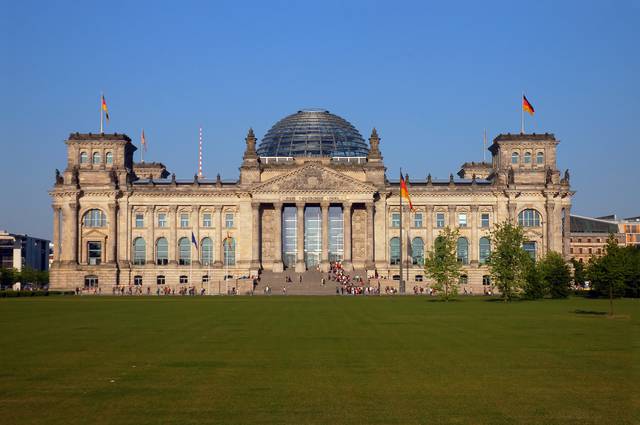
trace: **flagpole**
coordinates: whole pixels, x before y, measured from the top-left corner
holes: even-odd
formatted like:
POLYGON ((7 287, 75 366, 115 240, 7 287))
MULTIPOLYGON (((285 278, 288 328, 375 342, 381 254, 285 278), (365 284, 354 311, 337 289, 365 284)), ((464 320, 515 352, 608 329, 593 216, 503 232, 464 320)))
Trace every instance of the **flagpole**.
POLYGON ((103 105, 102 107, 103 92, 101 92, 100 103, 99 101, 100 109, 100 132, 102 135, 103 131, 103 105))
POLYGON ((521 105, 521 134, 524 134, 525 130, 524 127, 524 102, 524 92, 522 92, 521 105))
POLYGON ((400 226, 400 235, 399 239, 400 245, 400 250, 399 273, 400 278, 399 285, 399 291, 401 294, 404 293, 403 276, 403 247, 404 243, 403 236, 403 227, 402 218, 403 214, 402 193, 402 182, 403 176, 401 166, 400 168, 400 190, 399 194, 400 200, 400 218, 399 222, 400 226))
POLYGON ((143 135, 141 142, 141 163, 144 163, 144 151, 146 147, 146 141, 144 135, 144 128, 142 131, 142 137, 143 135), (145 143, 142 143, 143 142, 145 143))

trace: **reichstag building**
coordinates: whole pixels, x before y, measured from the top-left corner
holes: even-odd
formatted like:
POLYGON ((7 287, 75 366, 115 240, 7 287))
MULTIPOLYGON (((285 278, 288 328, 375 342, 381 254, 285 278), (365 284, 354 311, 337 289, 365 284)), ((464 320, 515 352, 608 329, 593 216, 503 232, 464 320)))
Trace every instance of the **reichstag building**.
POLYGON ((169 286, 209 284, 232 277, 242 292, 250 289, 250 279, 240 279, 262 273, 299 273, 308 270, 327 270, 330 262, 339 261, 355 274, 384 280, 384 286, 399 286, 400 262, 407 287, 429 285, 423 269, 424 257, 445 225, 460 229, 456 252, 463 267, 461 283, 477 294, 490 283, 486 259, 492 249, 488 235, 494 224, 507 220, 523 225, 527 239, 524 248, 537 258, 552 250, 568 255, 568 226, 572 195, 568 172, 561 173, 555 161, 558 142, 553 134, 499 134, 490 146, 491 162, 465 162, 456 174, 440 181, 428 175, 410 176, 407 183, 415 210, 400 210, 399 181, 393 173, 386 174, 379 135, 374 128, 367 143, 356 128, 346 120, 325 110, 301 110, 280 120, 258 141, 252 130, 248 132, 238 180, 212 179, 178 179, 160 163, 134 163, 135 146, 125 134, 71 134, 67 141, 67 167, 57 174, 52 191, 54 255, 50 280, 51 290, 93 286, 109 292, 114 285, 169 286), (400 235, 401 213, 404 232, 400 235))

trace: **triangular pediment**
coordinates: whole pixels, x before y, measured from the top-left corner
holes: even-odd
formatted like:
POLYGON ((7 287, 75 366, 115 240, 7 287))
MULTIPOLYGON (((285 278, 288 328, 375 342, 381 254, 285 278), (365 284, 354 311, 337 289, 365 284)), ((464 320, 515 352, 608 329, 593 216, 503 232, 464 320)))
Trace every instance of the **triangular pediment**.
POLYGON ((281 193, 292 192, 333 193, 339 192, 344 193, 349 192, 372 193, 377 191, 376 187, 372 185, 358 180, 352 177, 316 163, 306 163, 300 167, 287 173, 272 178, 256 186, 251 192, 277 192, 281 193))
POLYGON ((83 232, 83 237, 88 238, 92 238, 101 239, 107 237, 106 233, 96 229, 92 229, 87 231, 83 232))

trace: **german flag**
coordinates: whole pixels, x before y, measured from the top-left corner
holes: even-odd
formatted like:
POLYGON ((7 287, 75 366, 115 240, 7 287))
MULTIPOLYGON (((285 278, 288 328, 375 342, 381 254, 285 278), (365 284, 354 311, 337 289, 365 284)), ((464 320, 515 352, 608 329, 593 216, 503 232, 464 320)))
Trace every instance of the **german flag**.
POLYGON ((414 210, 405 180, 402 174, 399 176, 401 177, 400 184, 400 193, 401 197, 407 201, 409 205, 411 211, 415 211, 414 210))
POLYGON ((101 103, 102 105, 102 109, 105 113, 105 115, 108 122, 109 120, 109 114, 106 102, 104 95, 102 95, 101 103))
POLYGON ((529 113, 529 114, 533 116, 535 111, 533 107, 527 99, 525 95, 523 93, 523 102, 522 106, 524 111, 529 113))

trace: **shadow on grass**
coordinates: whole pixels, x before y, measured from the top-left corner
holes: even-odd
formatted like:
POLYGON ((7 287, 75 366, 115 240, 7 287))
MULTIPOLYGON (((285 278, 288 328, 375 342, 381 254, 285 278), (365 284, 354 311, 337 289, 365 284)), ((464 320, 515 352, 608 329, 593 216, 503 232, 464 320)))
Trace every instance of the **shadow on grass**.
POLYGON ((600 316, 605 315, 608 313, 606 312, 589 310, 585 310, 577 309, 573 311, 574 314, 585 315, 596 315, 600 316))
POLYGON ((448 303, 446 302, 452 303, 459 302, 462 300, 454 298, 448 300, 448 301, 443 299, 437 298, 433 298, 435 299, 430 299, 426 302, 435 303, 448 303))

